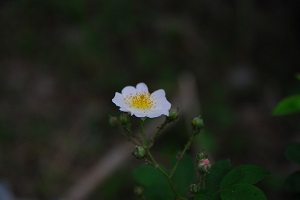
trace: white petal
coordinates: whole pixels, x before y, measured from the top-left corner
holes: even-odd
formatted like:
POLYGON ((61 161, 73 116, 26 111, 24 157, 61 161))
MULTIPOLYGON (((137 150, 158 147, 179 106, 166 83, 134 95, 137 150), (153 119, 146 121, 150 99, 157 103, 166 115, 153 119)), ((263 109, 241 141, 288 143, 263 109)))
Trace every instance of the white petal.
POLYGON ((127 95, 133 94, 134 96, 136 93, 136 88, 135 88, 132 86, 129 86, 125 87, 122 91, 122 95, 125 97, 127 95))
POLYGON ((151 98, 155 100, 156 104, 156 109, 164 109, 168 110, 172 107, 171 106, 170 102, 166 99, 165 95, 165 91, 162 89, 156 91, 151 94, 151 98))
POLYGON ((146 84, 144 83, 141 83, 137 84, 136 88, 137 92, 144 92, 149 93, 148 90, 148 88, 146 84))
POLYGON ((117 92, 116 91, 114 98, 112 100, 113 104, 114 103, 118 106, 119 106, 121 111, 128 111, 128 106, 125 101, 123 95, 117 92))
POLYGON ((129 110, 131 113, 131 115, 135 115, 137 117, 146 117, 146 112, 144 110, 138 109, 133 109, 135 108, 129 110))
POLYGON ((157 110, 162 109, 170 110, 171 107, 171 103, 169 101, 168 102, 166 98, 162 99, 160 99, 156 101, 156 108, 157 110))
POLYGON ((158 99, 161 98, 165 98, 165 91, 162 89, 158 89, 160 90, 157 90, 151 94, 151 97, 154 97, 158 99))
POLYGON ((151 110, 147 111, 146 116, 150 118, 151 118, 160 117, 158 116, 164 115, 168 116, 169 115, 169 111, 165 109, 160 109, 162 110, 151 110))

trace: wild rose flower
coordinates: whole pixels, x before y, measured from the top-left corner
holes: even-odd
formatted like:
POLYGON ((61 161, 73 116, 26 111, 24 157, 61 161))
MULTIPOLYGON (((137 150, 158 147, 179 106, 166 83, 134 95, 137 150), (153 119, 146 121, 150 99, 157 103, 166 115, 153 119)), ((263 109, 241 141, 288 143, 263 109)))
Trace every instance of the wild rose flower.
POLYGON ((156 91, 151 94, 149 93, 147 85, 144 83, 140 83, 136 85, 136 88, 132 86, 128 86, 123 89, 121 93, 116 92, 112 102, 117 105, 121 111, 132 113, 130 114, 140 118, 145 117, 154 118, 159 116, 164 115, 168 116, 171 105, 166 98, 164 89, 160 89, 156 91))

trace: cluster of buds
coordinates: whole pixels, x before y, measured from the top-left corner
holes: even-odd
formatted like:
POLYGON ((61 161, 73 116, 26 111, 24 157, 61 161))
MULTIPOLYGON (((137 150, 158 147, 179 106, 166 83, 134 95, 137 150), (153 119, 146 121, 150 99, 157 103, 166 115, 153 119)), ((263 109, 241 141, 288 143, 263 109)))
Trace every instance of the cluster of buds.
POLYGON ((211 167, 211 163, 210 162, 207 155, 203 152, 199 152, 196 157, 197 165, 197 169, 199 173, 199 182, 196 184, 191 184, 189 188, 189 191, 194 194, 198 192, 204 188, 205 177, 206 175, 209 171, 211 167))
POLYGON ((197 154, 196 158, 197 164, 197 168, 199 173, 204 174, 208 173, 211 167, 211 164, 209 160, 207 155, 203 152, 201 152, 197 154))

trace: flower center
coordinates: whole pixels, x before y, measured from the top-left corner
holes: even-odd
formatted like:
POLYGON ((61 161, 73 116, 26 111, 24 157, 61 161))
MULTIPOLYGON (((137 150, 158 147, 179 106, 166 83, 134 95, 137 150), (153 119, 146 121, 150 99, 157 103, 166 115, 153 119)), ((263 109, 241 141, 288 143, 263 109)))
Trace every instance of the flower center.
POLYGON ((144 110, 148 109, 152 107, 155 107, 155 103, 150 97, 150 93, 142 92, 138 92, 134 95, 130 94, 131 95, 126 95, 126 97, 124 99, 129 107, 130 108, 135 108, 144 110))

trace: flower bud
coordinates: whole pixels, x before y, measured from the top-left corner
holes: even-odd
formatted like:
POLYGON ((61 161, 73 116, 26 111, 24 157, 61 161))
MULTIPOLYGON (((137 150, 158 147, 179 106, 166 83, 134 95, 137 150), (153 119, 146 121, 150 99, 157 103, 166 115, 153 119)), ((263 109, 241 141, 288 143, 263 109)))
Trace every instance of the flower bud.
POLYGON ((208 156, 203 152, 199 152, 196 156, 196 161, 198 162, 208 158, 208 156))
POLYGON ((127 125, 129 122, 129 118, 127 114, 122 113, 119 117, 119 120, 122 125, 127 125))
POLYGON ((132 154, 133 155, 138 159, 141 159, 145 157, 147 152, 146 151, 144 147, 140 146, 136 146, 133 151, 132 154))
POLYGON ((116 127, 116 126, 120 125, 120 123, 117 117, 113 116, 109 116, 109 123, 112 127, 116 127))
POLYGON ((197 131, 198 134, 200 130, 204 127, 204 123, 202 118, 200 117, 202 116, 200 116, 193 118, 192 123, 192 125, 193 129, 197 131))
POLYGON ((208 173, 211 167, 210 161, 207 159, 202 159, 204 160, 200 160, 198 163, 198 171, 201 173, 208 173))
POLYGON ((138 196, 142 196, 144 193, 144 187, 140 186, 135 186, 134 189, 134 194, 138 196))
POLYGON ((178 119, 179 115, 179 109, 178 108, 174 109, 174 108, 170 110, 169 113, 168 119, 169 121, 173 121, 177 119, 178 119))
POLYGON ((189 187, 189 191, 193 194, 197 193, 199 190, 198 186, 195 184, 191 184, 189 187))

